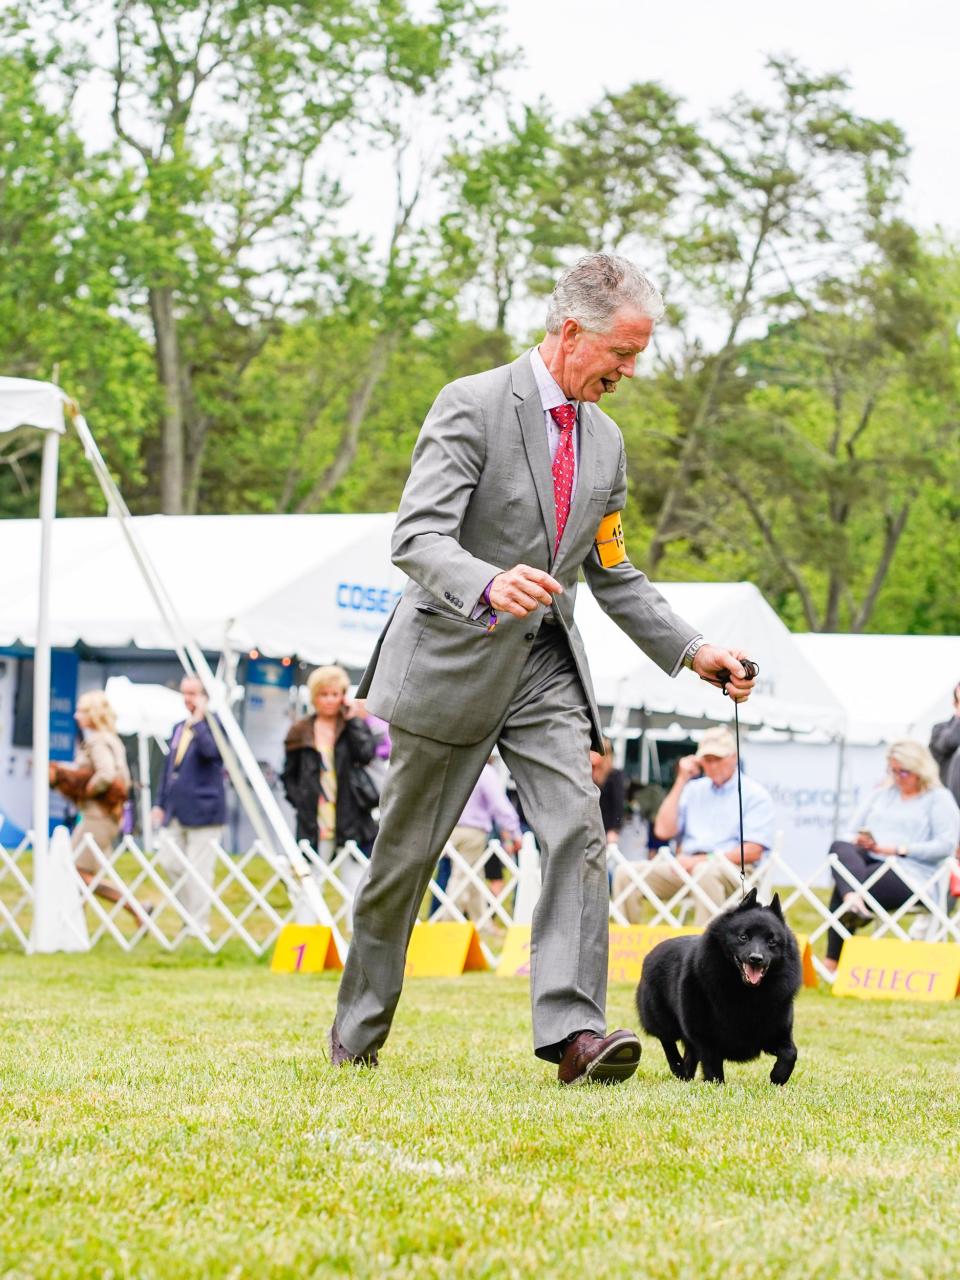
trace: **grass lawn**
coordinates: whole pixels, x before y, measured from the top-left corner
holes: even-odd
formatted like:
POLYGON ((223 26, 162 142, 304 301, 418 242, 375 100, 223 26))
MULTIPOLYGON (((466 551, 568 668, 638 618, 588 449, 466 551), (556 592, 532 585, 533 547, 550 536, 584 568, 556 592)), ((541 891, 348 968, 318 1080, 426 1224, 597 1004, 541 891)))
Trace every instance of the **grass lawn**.
MULTIPOLYGON (((960 1273, 960 1007, 860 1003, 804 991, 797 1004, 799 1067, 784 1090, 767 1083, 771 1060, 729 1068, 726 1086, 684 1085, 669 1076, 659 1045, 646 1041, 639 1075, 622 1087, 561 1090, 551 1069, 530 1054, 527 983, 484 975, 409 982, 380 1069, 332 1071, 323 1056, 337 977, 279 977, 238 951, 211 959, 189 949, 170 957, 141 947, 131 959, 104 945, 83 956, 0 955, 0 1277, 558 1276, 717 1277, 953 1277, 960 1273)), ((610 990, 610 1025, 637 1025, 629 986, 610 990)))

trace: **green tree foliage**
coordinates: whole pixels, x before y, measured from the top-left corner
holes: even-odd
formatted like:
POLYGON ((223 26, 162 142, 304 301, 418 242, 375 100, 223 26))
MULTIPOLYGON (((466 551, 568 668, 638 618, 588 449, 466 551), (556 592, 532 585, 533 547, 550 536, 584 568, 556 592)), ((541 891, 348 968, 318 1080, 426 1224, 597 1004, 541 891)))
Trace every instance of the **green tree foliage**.
MULTIPOLYGON (((285 512, 390 509, 398 500, 421 419, 445 381, 512 358, 562 264, 596 247, 623 251, 647 264, 667 293, 669 315, 639 377, 609 405, 624 432, 632 481, 626 520, 632 554, 660 578, 753 578, 792 625, 816 629, 948 630, 960 622, 947 568, 960 552, 957 319, 960 314, 960 256, 953 244, 925 242, 899 214, 906 142, 896 125, 854 114, 843 77, 811 74, 787 56, 769 60, 770 93, 764 101, 737 96, 714 118, 697 121, 667 87, 645 82, 607 93, 577 119, 564 120, 553 104, 519 105, 502 97, 501 74, 512 60, 495 4, 477 0, 270 0, 253 6, 232 0, 127 0, 99 6, 36 0, 6 7, 0 27, 0 368, 5 374, 57 379, 94 412, 96 434, 135 510, 285 512), (89 83, 109 86, 108 131, 94 140, 77 134, 77 88, 89 83)), ((0 502, 6 515, 35 510, 36 446, 15 438, 0 459, 0 502)), ((99 505, 76 448, 63 450, 61 508, 79 514, 99 505)))

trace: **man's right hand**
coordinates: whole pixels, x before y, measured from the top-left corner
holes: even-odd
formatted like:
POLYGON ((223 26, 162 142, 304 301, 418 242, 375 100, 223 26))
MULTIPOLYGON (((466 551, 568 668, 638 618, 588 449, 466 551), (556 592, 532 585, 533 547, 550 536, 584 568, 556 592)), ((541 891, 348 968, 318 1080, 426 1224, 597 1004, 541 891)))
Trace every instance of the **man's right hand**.
POLYGON ((491 606, 498 611, 505 611, 521 619, 541 606, 550 606, 553 595, 562 593, 563 589, 557 581, 544 571, 520 564, 492 579, 488 594, 491 606))
POLYGON ((156 806, 151 809, 151 813, 150 817, 151 821, 151 825, 155 828, 160 828, 163 824, 165 814, 163 809, 157 806, 156 806))
POLYGON ((688 755, 678 760, 676 772, 676 779, 684 783, 700 776, 702 771, 698 758, 694 755, 688 755))

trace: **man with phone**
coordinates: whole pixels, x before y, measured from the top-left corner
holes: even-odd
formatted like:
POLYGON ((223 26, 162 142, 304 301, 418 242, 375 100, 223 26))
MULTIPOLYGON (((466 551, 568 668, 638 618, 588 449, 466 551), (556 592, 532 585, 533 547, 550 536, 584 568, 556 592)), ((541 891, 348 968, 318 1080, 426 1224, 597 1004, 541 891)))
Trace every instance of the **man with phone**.
MULTIPOLYGON (((686 883, 680 869, 695 877, 700 894, 695 894, 695 924, 706 925, 739 884, 740 864, 739 816, 736 775, 739 763, 733 734, 725 727, 713 727, 703 735, 696 754, 679 759, 673 784, 654 819, 654 833, 659 840, 676 840, 676 854, 671 864, 660 861, 618 867, 612 892, 616 901, 638 878, 642 878, 658 898, 669 901, 686 883)), ((756 864, 771 846, 773 834, 773 803, 764 786, 746 776, 741 777, 744 833, 743 858, 745 865, 756 864)), ((635 888, 619 905, 630 922, 639 922, 645 897, 635 888)))

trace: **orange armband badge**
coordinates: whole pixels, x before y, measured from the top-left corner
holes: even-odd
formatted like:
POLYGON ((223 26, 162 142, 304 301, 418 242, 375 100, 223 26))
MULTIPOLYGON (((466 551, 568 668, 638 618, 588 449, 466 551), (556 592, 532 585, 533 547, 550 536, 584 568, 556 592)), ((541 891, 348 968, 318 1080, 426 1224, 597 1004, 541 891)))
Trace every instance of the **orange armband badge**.
POLYGON ((614 567, 626 559, 625 542, 620 511, 604 517, 599 526, 595 537, 594 544, 601 566, 605 568, 614 567))

